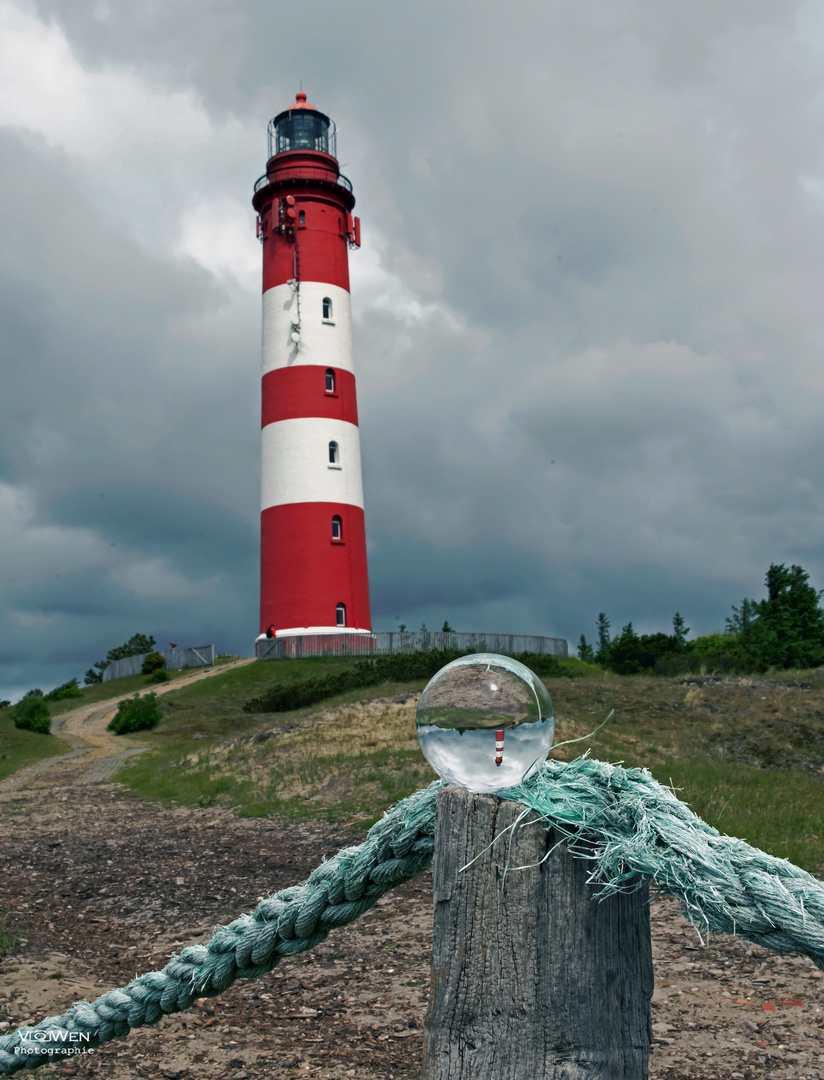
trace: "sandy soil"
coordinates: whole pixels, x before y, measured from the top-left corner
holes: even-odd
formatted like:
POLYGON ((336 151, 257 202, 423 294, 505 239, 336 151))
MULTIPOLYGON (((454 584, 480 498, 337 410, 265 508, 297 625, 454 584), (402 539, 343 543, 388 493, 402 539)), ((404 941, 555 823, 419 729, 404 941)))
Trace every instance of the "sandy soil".
MULTIPOLYGON (((90 778, 90 770, 123 753, 123 741, 102 735, 108 715, 100 706, 65 715, 62 732, 76 743, 71 755, 17 774, 0 794, 0 908, 25 937, 24 945, 0 963, 0 1029, 36 1021, 162 965, 184 945, 207 940, 214 926, 252 909, 261 896, 304 879, 323 857, 362 837, 324 823, 288 826, 274 819, 242 820, 216 809, 174 809, 139 800, 106 777, 90 778)), ((239 1079, 297 1077, 412 1080, 419 1072, 431 942, 431 882, 428 875, 388 895, 354 925, 337 932, 311 954, 286 961, 259 982, 237 985, 219 997, 56 1068, 33 1074, 134 1080, 138 1077, 239 1079)), ((824 978, 807 959, 780 957, 735 938, 717 937, 704 946, 670 901, 655 900, 652 907, 656 982, 653 1010, 652 1080, 785 1078, 795 1080, 824 1080, 824 978)))

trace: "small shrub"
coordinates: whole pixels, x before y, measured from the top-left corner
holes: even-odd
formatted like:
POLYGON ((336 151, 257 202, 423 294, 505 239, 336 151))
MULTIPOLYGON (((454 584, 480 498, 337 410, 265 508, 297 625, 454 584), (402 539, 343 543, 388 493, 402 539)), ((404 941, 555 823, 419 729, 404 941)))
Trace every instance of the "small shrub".
POLYGON ((162 712, 157 702, 157 695, 151 692, 141 697, 137 692, 131 698, 120 701, 117 713, 110 722, 107 729, 117 735, 154 728, 162 718, 162 712))
POLYGON ((144 659, 141 670, 142 674, 146 675, 150 675, 164 668, 165 666, 165 659, 161 653, 154 651, 148 653, 144 659))
POLYGON ((30 692, 12 708, 12 717, 16 728, 43 734, 50 734, 50 713, 41 692, 39 696, 30 692))
POLYGON ((69 681, 54 689, 44 696, 46 700, 56 701, 83 697, 83 693, 78 684, 77 678, 74 678, 69 681))
POLYGON ((153 673, 150 677, 150 682, 155 683, 161 683, 169 681, 169 675, 167 671, 163 669, 161 669, 153 672, 153 673))

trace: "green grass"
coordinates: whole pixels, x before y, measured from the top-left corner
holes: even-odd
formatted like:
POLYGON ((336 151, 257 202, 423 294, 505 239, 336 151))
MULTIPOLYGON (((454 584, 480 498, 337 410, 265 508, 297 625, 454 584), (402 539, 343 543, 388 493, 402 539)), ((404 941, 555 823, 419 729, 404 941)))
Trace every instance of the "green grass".
POLYGON ((374 699, 421 690, 424 683, 394 684, 349 691, 319 705, 289 713, 256 715, 240 713, 237 705, 276 681, 301 680, 323 671, 341 670, 354 660, 331 658, 321 660, 264 662, 188 687, 160 700, 166 714, 162 723, 143 739, 155 748, 117 775, 143 796, 170 800, 178 804, 231 805, 243 816, 277 815, 302 819, 323 816, 333 820, 373 821, 385 808, 434 777, 418 749, 414 729, 414 706, 373 705, 374 699))
MULTIPOLYGON (((118 700, 146 688, 164 684, 153 683, 150 676, 136 675, 82 687, 83 697, 67 699, 53 702, 47 702, 52 716, 57 716, 84 706, 113 699, 118 700)), ((190 674, 193 669, 183 669, 169 672, 169 683, 190 674)))
POLYGON ((557 756, 569 761, 590 746, 592 756, 631 767, 646 766, 661 783, 674 783, 678 796, 718 831, 742 838, 778 857, 784 857, 813 872, 824 873, 824 681, 808 672, 783 672, 700 684, 651 677, 606 675, 600 682, 548 683, 559 717, 556 742, 591 732, 613 707, 616 715, 594 739, 558 750, 557 756), (787 684, 806 683, 811 689, 787 684))
POLYGON ((174 710, 178 728, 190 720, 197 723, 207 717, 210 722, 239 716, 243 704, 247 699, 258 695, 272 686, 340 672, 354 665, 362 657, 294 660, 262 661, 236 668, 216 677, 207 679, 164 695, 164 704, 174 710))
POLYGON ((560 667, 568 674, 574 677, 599 678, 603 678, 607 676, 607 672, 598 665, 584 662, 575 657, 559 660, 560 667))
POLYGON ((55 756, 66 752, 67 748, 63 741, 53 736, 17 729, 14 725, 8 708, 0 709, 0 780, 21 768, 44 758, 55 756))
MULTIPOLYGON (((19 944, 20 939, 16 932, 5 922, 3 913, 0 913, 0 959, 15 948, 19 944)), ((6 1018, 0 1012, 0 1019, 6 1018)))
POLYGON ((688 803, 696 813, 723 833, 741 838, 775 856, 787 859, 811 871, 821 873, 824 868, 824 782, 815 776, 800 775, 792 770, 762 769, 738 764, 734 765, 709 758, 699 757, 687 763, 676 762, 655 767, 652 771, 661 782, 673 785, 679 798, 688 803))

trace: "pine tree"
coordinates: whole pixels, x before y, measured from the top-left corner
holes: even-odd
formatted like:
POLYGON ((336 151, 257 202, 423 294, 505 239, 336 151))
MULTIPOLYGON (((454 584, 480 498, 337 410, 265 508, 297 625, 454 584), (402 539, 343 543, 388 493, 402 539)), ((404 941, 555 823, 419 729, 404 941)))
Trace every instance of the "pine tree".
POLYGON ((739 634, 743 639, 749 635, 758 616, 758 605, 756 601, 744 597, 740 607, 731 604, 733 615, 725 620, 725 632, 739 634))
POLYGON ((673 630, 673 636, 679 648, 685 646, 686 636, 690 631, 690 628, 685 626, 685 621, 678 611, 676 612, 672 620, 673 630))
POLYGON ((610 622, 605 613, 601 612, 598 616, 596 625, 598 633, 598 645, 595 654, 596 662, 601 665, 605 665, 609 662, 610 648, 610 637, 609 632, 610 626, 610 622))
POLYGON ((610 647, 609 665, 611 669, 622 675, 632 674, 642 671, 644 667, 639 657, 640 641, 631 622, 623 627, 620 635, 613 640, 610 647))
POLYGON ((142 634, 135 634, 124 644, 108 651, 106 660, 97 662, 85 673, 84 680, 86 686, 102 682, 102 673, 112 662, 132 656, 151 652, 156 642, 153 636, 146 637, 142 634))
POLYGON ((579 641, 578 648, 578 658, 585 663, 595 663, 595 654, 592 646, 587 641, 584 635, 582 634, 579 641))
POLYGON ((820 666, 824 661, 824 614, 819 605, 821 594, 808 584, 808 574, 798 565, 771 564, 765 579, 768 594, 767 599, 760 601, 745 598, 739 607, 733 606, 733 615, 726 620, 727 632, 736 634, 747 654, 764 665, 782 668, 797 667, 802 668, 820 666))
POLYGON ((793 667, 802 668, 818 666, 824 661, 824 614, 819 605, 820 594, 808 582, 809 575, 798 565, 792 565, 789 570, 783 565, 771 564, 766 576, 768 598, 759 605, 759 620, 765 627, 773 656, 768 662, 786 668, 793 667))

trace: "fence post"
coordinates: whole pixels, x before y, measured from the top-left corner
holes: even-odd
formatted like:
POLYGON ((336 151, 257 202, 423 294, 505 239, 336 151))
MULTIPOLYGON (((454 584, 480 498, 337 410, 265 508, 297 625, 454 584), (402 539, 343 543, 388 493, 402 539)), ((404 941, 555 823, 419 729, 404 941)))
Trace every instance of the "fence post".
POLYGON ((521 805, 451 786, 438 793, 434 869, 434 926, 431 993, 426 1021, 422 1080, 647 1080, 650 1036, 650 1004, 653 982, 647 887, 600 901, 591 900, 596 888, 585 883, 592 863, 572 857, 561 840, 531 813, 526 820, 535 821, 502 835, 524 809, 521 805))

